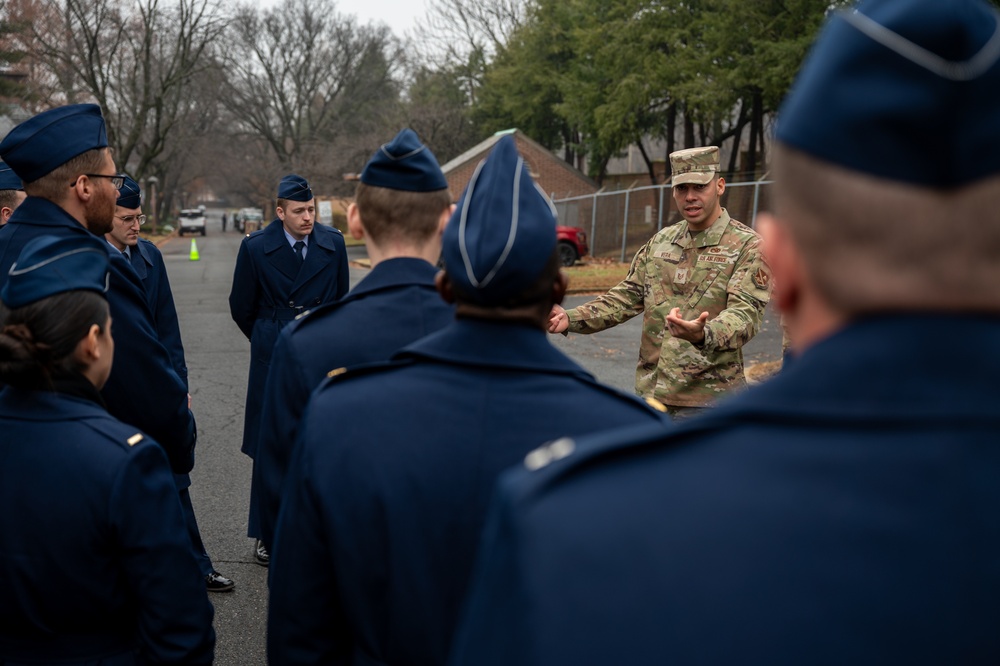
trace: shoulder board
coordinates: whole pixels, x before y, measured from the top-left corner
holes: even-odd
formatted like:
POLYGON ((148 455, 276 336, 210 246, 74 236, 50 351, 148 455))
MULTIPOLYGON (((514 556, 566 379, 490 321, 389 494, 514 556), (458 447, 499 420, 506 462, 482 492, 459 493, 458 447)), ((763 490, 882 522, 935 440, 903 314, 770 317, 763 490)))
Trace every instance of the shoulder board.
POLYGON ((327 372, 326 377, 320 385, 320 389, 325 389, 329 385, 376 374, 411 365, 414 360, 405 358, 386 361, 380 361, 356 365, 357 366, 333 368, 327 372))
POLYGON ((124 423, 109 415, 105 414, 94 418, 89 418, 84 421, 91 429, 109 442, 114 444, 124 451, 128 451, 140 444, 145 444, 154 442, 142 433, 136 431, 135 427, 124 423))

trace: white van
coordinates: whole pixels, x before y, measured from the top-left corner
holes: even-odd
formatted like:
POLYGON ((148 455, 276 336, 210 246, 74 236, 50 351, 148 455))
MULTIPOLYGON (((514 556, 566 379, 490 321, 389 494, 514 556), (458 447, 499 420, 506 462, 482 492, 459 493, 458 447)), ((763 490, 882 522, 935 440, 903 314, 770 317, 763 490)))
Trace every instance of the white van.
POLYGON ((179 226, 178 234, 182 237, 185 232, 196 232, 203 236, 206 236, 206 223, 204 211, 200 209, 185 209, 180 211, 178 220, 179 226))

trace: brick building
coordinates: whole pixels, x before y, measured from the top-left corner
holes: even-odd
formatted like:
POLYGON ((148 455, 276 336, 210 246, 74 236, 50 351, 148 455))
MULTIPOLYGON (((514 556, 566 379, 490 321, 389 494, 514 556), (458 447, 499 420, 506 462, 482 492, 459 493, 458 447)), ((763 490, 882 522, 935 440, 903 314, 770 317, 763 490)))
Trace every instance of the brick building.
POLYGON ((448 182, 452 196, 457 202, 464 190, 477 166, 502 136, 509 134, 513 135, 518 150, 524 159, 532 176, 544 192, 554 199, 593 194, 598 190, 597 184, 584 174, 517 129, 512 129, 497 133, 442 166, 442 170, 448 182))

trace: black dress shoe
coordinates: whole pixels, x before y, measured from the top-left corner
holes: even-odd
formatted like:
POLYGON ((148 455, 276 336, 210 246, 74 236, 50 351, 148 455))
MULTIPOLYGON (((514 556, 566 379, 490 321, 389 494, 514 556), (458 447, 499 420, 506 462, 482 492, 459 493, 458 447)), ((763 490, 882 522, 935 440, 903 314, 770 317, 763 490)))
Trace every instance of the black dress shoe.
POLYGON ((254 555, 256 563, 262 566, 269 567, 270 556, 268 551, 259 538, 255 542, 254 555))
POLYGON ((235 586, 234 581, 223 576, 216 571, 213 570, 211 573, 205 576, 206 585, 208 592, 224 592, 232 590, 235 586))

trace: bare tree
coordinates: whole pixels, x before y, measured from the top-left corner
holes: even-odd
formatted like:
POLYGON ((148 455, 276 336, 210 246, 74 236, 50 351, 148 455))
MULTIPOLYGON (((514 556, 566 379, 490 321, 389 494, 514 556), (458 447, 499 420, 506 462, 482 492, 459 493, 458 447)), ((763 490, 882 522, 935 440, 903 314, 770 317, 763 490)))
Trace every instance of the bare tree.
POLYGON ((34 82, 36 92, 45 105, 92 100, 101 106, 108 121, 109 141, 116 152, 116 160, 139 179, 156 170, 163 171, 162 157, 182 121, 188 117, 193 103, 187 90, 195 76, 214 66, 209 50, 226 25, 215 0, 139 0, 133 3, 120 0, 22 0, 18 7, 31 15, 33 29, 27 49, 37 66, 34 82))
POLYGON ((229 79, 221 99, 248 138, 259 137, 269 148, 275 169, 319 170, 326 174, 330 186, 340 181, 338 166, 348 167, 363 145, 370 145, 367 135, 381 133, 397 111, 400 87, 396 73, 403 54, 386 26, 359 26, 353 17, 338 14, 333 0, 285 0, 281 5, 268 9, 246 5, 239 8, 228 32, 225 61, 229 79))
POLYGON ((418 21, 412 41, 419 61, 441 70, 461 71, 470 102, 475 103, 475 91, 482 83, 483 75, 489 62, 505 45, 526 20, 529 0, 431 0, 426 17, 418 21))

